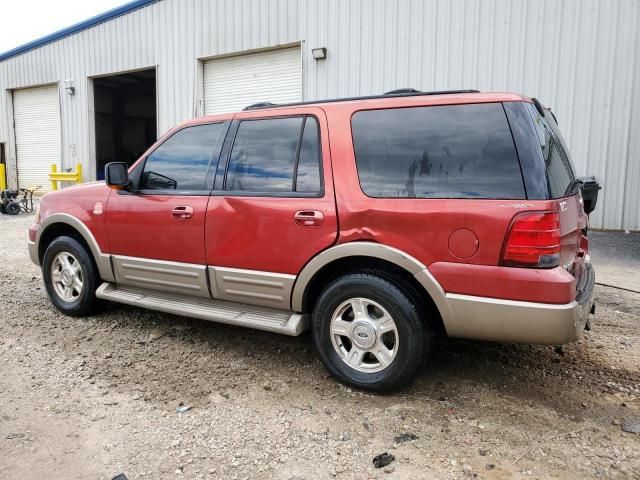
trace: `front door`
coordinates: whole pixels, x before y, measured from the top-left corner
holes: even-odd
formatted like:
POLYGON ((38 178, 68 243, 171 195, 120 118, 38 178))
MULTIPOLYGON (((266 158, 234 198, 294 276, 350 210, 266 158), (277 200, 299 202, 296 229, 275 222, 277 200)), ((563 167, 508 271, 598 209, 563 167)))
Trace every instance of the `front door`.
POLYGON ((107 208, 107 226, 109 242, 117 283, 130 286, 206 297, 210 297, 205 274, 204 228, 208 202, 213 180, 208 174, 211 170, 215 171, 220 148, 229 123, 220 122, 189 126, 177 130, 152 151, 135 169, 141 169, 139 175, 135 174, 131 191, 112 191, 107 208))
POLYGON ((311 258, 334 243, 337 238, 337 221, 326 119, 323 110, 317 107, 306 107, 270 112, 249 111, 236 115, 223 150, 212 197, 208 205, 205 233, 207 261, 213 297, 221 299, 285 309, 290 309, 290 294, 296 276, 311 258))

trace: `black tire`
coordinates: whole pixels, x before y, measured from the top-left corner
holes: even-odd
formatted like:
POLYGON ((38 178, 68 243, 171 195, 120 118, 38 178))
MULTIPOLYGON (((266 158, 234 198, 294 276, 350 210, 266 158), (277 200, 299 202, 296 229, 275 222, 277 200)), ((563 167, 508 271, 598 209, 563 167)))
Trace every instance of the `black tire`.
POLYGON ((61 312, 70 316, 79 317, 91 314, 98 305, 98 300, 94 294, 98 285, 98 277, 96 268, 90 254, 80 242, 70 236, 62 236, 57 238, 50 244, 45 252, 42 264, 43 279, 48 296, 55 307, 61 312), (66 301, 59 295, 54 286, 52 276, 53 263, 57 256, 65 253, 71 254, 79 263, 83 285, 81 292, 71 301, 66 301))
POLYGON ((330 283, 321 294, 314 308, 312 322, 314 341, 324 364, 331 374, 342 382, 361 389, 379 392, 398 390, 412 382, 425 356, 431 349, 432 336, 428 322, 423 317, 423 310, 412 300, 410 295, 397 283, 390 279, 370 273, 356 273, 343 276, 330 283), (345 302, 353 298, 364 298, 377 303, 389 313, 396 325, 398 342, 397 351, 393 360, 386 368, 376 372, 363 372, 351 367, 342 359, 333 343, 330 326, 334 312, 345 302))
POLYGON ((9 215, 17 215, 21 212, 21 208, 19 203, 15 202, 9 202, 5 207, 5 213, 9 215))

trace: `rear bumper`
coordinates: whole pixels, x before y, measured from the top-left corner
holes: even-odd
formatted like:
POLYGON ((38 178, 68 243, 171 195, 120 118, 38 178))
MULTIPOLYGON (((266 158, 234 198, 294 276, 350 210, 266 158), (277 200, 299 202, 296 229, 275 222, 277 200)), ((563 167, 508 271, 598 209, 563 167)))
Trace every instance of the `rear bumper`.
POLYGON ((451 314, 445 321, 445 327, 449 336, 503 342, 558 345, 575 341, 581 337, 593 305, 595 276, 592 266, 586 263, 583 280, 579 283, 576 300, 566 304, 550 304, 498 299, 457 294, 445 294, 451 314))

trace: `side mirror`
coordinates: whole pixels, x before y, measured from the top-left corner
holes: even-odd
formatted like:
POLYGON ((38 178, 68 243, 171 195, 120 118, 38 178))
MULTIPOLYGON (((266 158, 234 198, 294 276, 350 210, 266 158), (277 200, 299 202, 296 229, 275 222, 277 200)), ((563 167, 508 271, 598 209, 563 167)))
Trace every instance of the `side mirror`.
POLYGON ((127 164, 123 162, 110 162, 105 167, 105 176, 106 184, 111 188, 119 190, 125 190, 129 188, 128 168, 127 164))
POLYGON ((580 187, 583 200, 583 208, 586 214, 588 215, 595 210, 597 202, 598 196, 598 191, 602 188, 597 182, 594 176, 585 176, 578 179, 581 183, 581 187, 580 187))

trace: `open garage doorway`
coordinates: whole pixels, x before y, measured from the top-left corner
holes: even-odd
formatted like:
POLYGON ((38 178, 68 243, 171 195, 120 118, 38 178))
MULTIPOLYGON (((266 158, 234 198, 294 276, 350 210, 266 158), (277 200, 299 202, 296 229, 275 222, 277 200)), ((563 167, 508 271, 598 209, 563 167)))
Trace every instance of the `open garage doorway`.
POLYGON ((154 143, 157 138, 156 103, 156 75, 155 68, 122 74, 93 78, 95 117, 96 162, 96 179, 104 179, 104 166, 111 161, 123 161, 130 165, 135 162, 146 149, 154 143))

